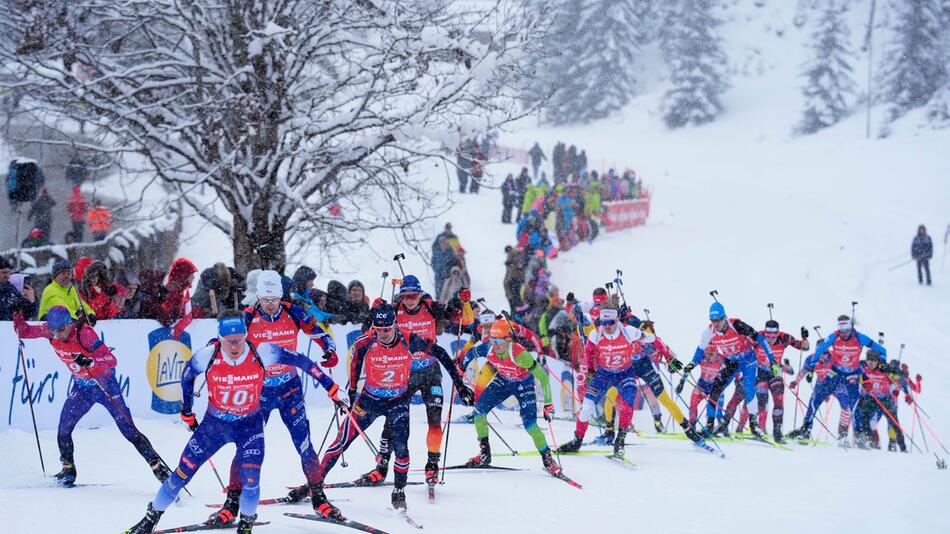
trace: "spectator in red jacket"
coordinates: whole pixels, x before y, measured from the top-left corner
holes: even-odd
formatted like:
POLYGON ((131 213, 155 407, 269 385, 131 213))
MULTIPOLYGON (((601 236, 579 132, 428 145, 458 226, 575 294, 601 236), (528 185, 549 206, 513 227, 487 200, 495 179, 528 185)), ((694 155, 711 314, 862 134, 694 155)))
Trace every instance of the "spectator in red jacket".
POLYGON ((73 227, 73 233, 77 241, 82 241, 84 237, 85 220, 88 207, 88 204, 85 197, 78 186, 74 186, 71 194, 65 207, 70 214, 73 227))
POLYGON ((168 281, 165 285, 167 292, 161 308, 161 316, 159 320, 163 325, 168 326, 184 316, 186 304, 190 303, 191 297, 189 290, 194 282, 195 274, 199 271, 193 262, 185 258, 177 258, 172 264, 168 277, 168 281))

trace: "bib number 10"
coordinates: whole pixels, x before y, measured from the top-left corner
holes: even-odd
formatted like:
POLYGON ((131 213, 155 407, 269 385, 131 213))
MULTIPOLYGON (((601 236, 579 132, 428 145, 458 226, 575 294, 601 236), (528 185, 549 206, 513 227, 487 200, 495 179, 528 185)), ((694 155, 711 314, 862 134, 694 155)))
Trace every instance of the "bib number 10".
POLYGON ((249 402, 254 402, 254 396, 247 391, 242 389, 243 390, 232 391, 224 391, 221 395, 221 403, 224 405, 228 405, 236 407, 240 407, 245 405, 249 402))

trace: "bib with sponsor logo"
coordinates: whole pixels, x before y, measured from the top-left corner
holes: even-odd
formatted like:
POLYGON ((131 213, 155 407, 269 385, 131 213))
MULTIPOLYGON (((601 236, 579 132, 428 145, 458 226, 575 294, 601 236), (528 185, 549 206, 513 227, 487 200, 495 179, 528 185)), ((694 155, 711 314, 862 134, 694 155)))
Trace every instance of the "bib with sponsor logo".
MULTIPOLYGON (((402 330, 407 333, 406 337, 408 338, 408 333, 415 334, 427 340, 436 340, 437 336, 436 320, 426 305, 421 303, 419 307, 415 313, 408 312, 403 305, 399 305, 396 318, 398 327, 402 330)), ((417 369, 426 367, 436 360, 426 352, 418 351, 412 354, 413 362, 413 368, 417 369)))
POLYGON ((865 371, 866 376, 862 382, 864 389, 870 394, 876 397, 886 397, 890 392, 892 382, 885 372, 878 370, 873 370, 866 368, 865 371))
POLYGON ((597 367, 603 369, 615 372, 624 370, 630 367, 633 360, 633 356, 642 352, 642 349, 639 341, 630 342, 622 332, 618 331, 617 336, 613 339, 608 339, 602 331, 596 344, 598 350, 597 359, 597 367))
POLYGON ((405 340, 401 339, 394 347, 385 347, 376 339, 364 355, 363 366, 365 377, 364 389, 375 396, 385 398, 394 398, 407 390, 413 360, 413 356, 407 348, 405 340))
POLYGON ((858 368, 863 347, 858 339, 857 335, 853 334, 847 340, 837 337, 829 350, 832 356, 831 363, 832 367, 850 370, 854 370, 858 368))
POLYGON ((493 346, 487 357, 488 362, 496 369, 499 375, 508 380, 513 381, 520 381, 525 379, 530 375, 530 371, 518 365, 513 360, 513 354, 519 354, 526 350, 522 345, 512 342, 510 346, 508 353, 502 356, 497 355, 493 346))
MULTIPOLYGON (((74 328, 73 334, 69 336, 68 340, 64 342, 53 337, 50 342, 58 358, 62 361, 69 371, 76 379, 89 380, 109 372, 109 368, 97 365, 94 365, 89 368, 84 368, 75 363, 74 358, 74 354, 81 354, 87 357, 94 359, 93 352, 82 346, 79 340, 79 330, 74 328)), ((91 328, 83 325, 83 329, 91 328)))
POLYGON ((715 347, 719 353, 727 359, 733 359, 752 348, 748 338, 738 333, 732 325, 730 320, 727 328, 724 332, 720 332, 713 327, 711 323, 709 327, 712 333, 709 341, 709 345, 715 347))
MULTIPOLYGON (((248 328, 248 339, 256 346, 266 341, 291 351, 297 351, 298 329, 297 325, 290 315, 286 308, 282 308, 279 313, 279 318, 272 322, 266 320, 260 313, 255 313, 248 328)), ((296 367, 284 364, 275 364, 267 367, 265 371, 267 377, 276 377, 291 373, 296 374, 296 367)))
POLYGON ((223 360, 227 357, 221 351, 220 346, 216 347, 215 354, 206 374, 209 394, 209 402, 217 411, 238 417, 242 417, 258 410, 260 405, 260 395, 262 390, 265 371, 260 360, 253 347, 249 343, 247 355, 240 364, 233 365, 223 360))
MULTIPOLYGON (((770 344, 770 348, 776 362, 782 362, 784 353, 788 346, 787 340, 787 336, 780 334, 779 335, 776 340, 775 344, 770 344)), ((755 348, 757 359, 757 364, 761 367, 768 368, 771 364, 765 351, 761 345, 757 344, 756 343, 755 348)))

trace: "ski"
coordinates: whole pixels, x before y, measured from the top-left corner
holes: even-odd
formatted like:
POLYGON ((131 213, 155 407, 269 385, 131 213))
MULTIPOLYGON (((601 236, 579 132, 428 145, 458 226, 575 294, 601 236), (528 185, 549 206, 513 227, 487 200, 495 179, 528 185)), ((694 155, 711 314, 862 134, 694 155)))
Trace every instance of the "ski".
MULTIPOLYGON (((280 505, 301 504, 310 502, 310 497, 308 496, 296 501, 285 496, 285 497, 262 499, 257 503, 262 506, 275 505, 280 505)), ((205 504, 206 507, 211 508, 220 508, 224 505, 220 503, 214 504, 205 504)), ((349 502, 349 499, 334 499, 334 502, 349 502)))
POLYGON ((754 441, 768 444, 780 449, 789 451, 794 450, 789 447, 778 443, 768 437, 758 437, 750 433, 736 433, 735 436, 738 439, 742 441, 754 441))
MULTIPOLYGON (((212 530, 232 530, 236 527, 234 523, 215 525, 209 525, 202 523, 197 524, 187 525, 168 529, 154 530, 152 534, 167 534, 183 532, 211 531, 212 530)), ((270 524, 269 520, 262 522, 255 522, 253 526, 261 526, 270 524)))
POLYGON ((708 444, 704 440, 699 442, 691 442, 696 446, 710 453, 718 456, 724 459, 726 454, 714 448, 708 444))
POLYGON ((526 469, 513 468, 509 467, 505 467, 490 465, 470 466, 463 464, 459 464, 461 465, 448 466, 443 469, 448 470, 480 470, 513 471, 526 471, 526 469))
POLYGON ((391 507, 387 509, 396 513, 411 526, 417 529, 423 529, 423 526, 412 519, 404 509, 400 510, 395 509, 391 507))
MULTIPOLYGON (((574 456, 585 455, 608 455, 613 454, 611 450, 582 450, 574 452, 567 452, 563 451, 558 454, 563 455, 574 456)), ((519 452, 519 456, 540 456, 539 451, 529 451, 527 452, 519 452)), ((509 456, 513 456, 509 453, 502 453, 500 454, 495 454, 494 456, 504 457, 509 456)))
POLYGON ((336 520, 313 514, 302 514, 286 512, 283 515, 290 517, 336 525, 347 527, 372 534, 387 534, 385 531, 354 521, 346 519, 342 520, 336 520))
POLYGON ((583 489, 583 486, 579 483, 563 474, 563 472, 553 473, 546 471, 550 475, 555 478, 562 480, 570 485, 579 489, 583 489))
POLYGON ((430 504, 434 504, 436 499, 435 498, 435 483, 429 483, 428 486, 428 500, 430 504))
MULTIPOLYGON (((337 489, 344 488, 367 487, 376 487, 393 486, 394 482, 383 482, 375 484, 367 483, 363 483, 357 480, 358 481, 346 482, 330 483, 324 484, 324 489, 337 489)), ((406 485, 422 485, 424 482, 407 482, 406 485)), ((288 489, 296 489, 293 487, 288 487, 288 489)))
POLYGON ((638 469, 638 465, 623 456, 614 454, 611 454, 604 457, 613 462, 618 463, 623 466, 632 469, 638 469))

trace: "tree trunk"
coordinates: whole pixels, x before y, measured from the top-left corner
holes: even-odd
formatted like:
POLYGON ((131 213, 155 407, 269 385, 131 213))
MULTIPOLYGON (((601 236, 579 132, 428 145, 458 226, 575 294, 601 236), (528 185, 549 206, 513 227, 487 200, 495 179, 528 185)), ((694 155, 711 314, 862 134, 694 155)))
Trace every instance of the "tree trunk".
POLYGON ((286 266, 286 250, 285 239, 286 223, 282 221, 268 221, 267 209, 256 207, 253 212, 254 227, 252 232, 245 220, 235 217, 233 224, 233 234, 234 264, 236 269, 244 274, 254 269, 272 269, 282 273, 286 266))

